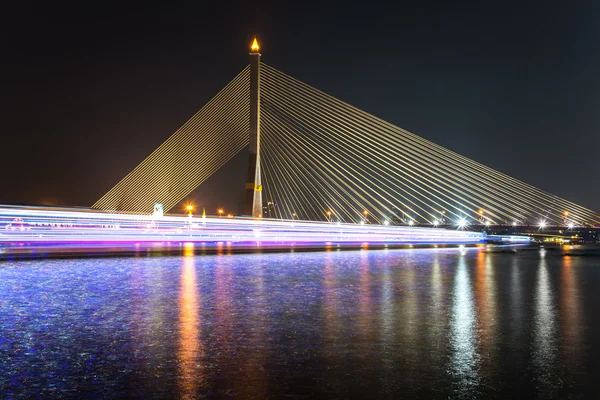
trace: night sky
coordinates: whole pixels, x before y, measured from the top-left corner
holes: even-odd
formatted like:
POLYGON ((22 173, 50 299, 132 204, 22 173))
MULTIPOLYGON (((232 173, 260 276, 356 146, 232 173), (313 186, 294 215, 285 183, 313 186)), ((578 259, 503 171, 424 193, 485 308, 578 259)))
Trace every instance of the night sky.
MULTIPOLYGON (((23 2, 1 9, 0 116, 1 147, 0 158, 0 203, 90 206, 156 148, 248 64, 248 47, 254 34, 260 38, 262 61, 315 87, 434 142, 540 188, 600 212, 599 156, 600 142, 600 5, 594 1, 560 2, 471 4, 410 2, 378 5, 370 2, 344 3, 325 8, 324 3, 279 2, 277 6, 225 2, 220 8, 197 1, 182 7, 164 3, 121 3, 113 8, 105 2, 23 2)), ((240 155, 189 197, 197 204, 204 204, 210 212, 219 205, 233 211, 243 190, 246 154, 240 155)))

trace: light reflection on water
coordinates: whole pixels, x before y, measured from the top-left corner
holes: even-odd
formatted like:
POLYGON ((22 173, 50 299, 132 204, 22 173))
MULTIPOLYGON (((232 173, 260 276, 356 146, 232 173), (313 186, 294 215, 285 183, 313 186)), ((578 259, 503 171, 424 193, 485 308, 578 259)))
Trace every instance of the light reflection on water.
POLYGON ((562 348, 567 375, 564 380, 567 387, 574 379, 569 374, 578 375, 583 367, 583 354, 587 351, 582 345, 585 322, 581 319, 585 317, 582 313, 582 302, 580 290, 580 268, 574 265, 572 257, 566 257, 561 268, 560 281, 560 289, 563 293, 560 297, 560 314, 562 331, 560 335, 563 339, 562 348))
POLYGON ((181 278, 181 287, 179 297, 179 328, 180 332, 178 356, 180 388, 180 399, 193 399, 196 395, 198 388, 204 384, 203 371, 205 367, 202 362, 203 352, 203 345, 200 340, 202 324, 200 320, 201 314, 199 307, 201 301, 196 280, 196 270, 193 243, 186 243, 184 248, 183 263, 181 278))
POLYGON ((477 312, 477 332, 479 333, 478 346, 478 353, 480 357, 480 376, 486 380, 481 384, 491 385, 496 378, 495 373, 494 363, 498 356, 496 343, 498 342, 497 338, 501 333, 497 331, 498 313, 498 307, 496 275, 496 270, 493 265, 493 258, 487 256, 484 252, 479 252, 475 270, 475 281, 474 285, 475 301, 475 305, 477 312))
POLYGON ((490 254, 475 250, 401 250, 239 255, 194 256, 192 245, 187 245, 183 257, 35 261, 0 264, 0 397, 192 398, 205 397, 279 398, 283 396, 328 397, 424 397, 428 398, 527 397, 590 397, 597 386, 595 365, 600 356, 594 333, 600 330, 598 291, 600 287, 600 260, 592 258, 569 258, 547 253, 490 254))
POLYGON ((550 279, 546 257, 542 257, 539 264, 535 295, 534 340, 533 366, 537 372, 536 377, 538 388, 545 396, 556 395, 554 392, 559 384, 559 378, 557 375, 557 361, 558 355, 556 345, 556 310, 555 306, 554 291, 550 279))
POLYGON ((478 366, 479 360, 479 356, 477 348, 477 337, 476 314, 473 302, 473 296, 469 270, 468 270, 464 256, 459 256, 453 293, 453 303, 451 321, 451 335, 452 355, 451 370, 457 389, 456 394, 468 397, 472 397, 479 382, 478 366))

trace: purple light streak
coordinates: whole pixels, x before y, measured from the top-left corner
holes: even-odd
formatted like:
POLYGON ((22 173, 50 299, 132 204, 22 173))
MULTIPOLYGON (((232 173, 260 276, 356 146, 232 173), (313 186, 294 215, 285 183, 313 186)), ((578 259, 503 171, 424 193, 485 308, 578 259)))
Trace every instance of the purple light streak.
POLYGON ((339 246, 426 244, 475 244, 484 242, 486 236, 480 232, 422 227, 390 226, 370 224, 343 224, 307 221, 217 217, 162 216, 110 213, 96 210, 7 206, 0 206, 0 253, 17 248, 21 250, 59 247, 63 250, 85 246, 89 248, 147 248, 158 245, 179 245, 183 243, 196 243, 206 246, 249 247, 274 248, 312 245, 317 246, 339 246))

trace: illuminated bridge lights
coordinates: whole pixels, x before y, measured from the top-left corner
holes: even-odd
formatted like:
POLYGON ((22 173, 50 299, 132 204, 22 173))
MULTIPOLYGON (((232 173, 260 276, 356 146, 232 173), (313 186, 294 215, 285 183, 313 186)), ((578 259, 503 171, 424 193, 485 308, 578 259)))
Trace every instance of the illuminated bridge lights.
POLYGON ((212 217, 196 218, 188 216, 161 216, 106 213, 93 210, 0 206, 0 247, 10 247, 17 244, 21 247, 37 247, 53 244, 69 244, 73 245, 88 244, 127 244, 133 247, 142 243, 205 243, 212 245, 223 243, 239 246, 260 240, 261 247, 289 245, 293 243, 301 245, 323 245, 330 243, 357 245, 362 243, 379 244, 471 244, 484 242, 485 237, 483 233, 426 227, 415 227, 368 224, 337 223, 243 218, 239 217, 226 218, 212 217))

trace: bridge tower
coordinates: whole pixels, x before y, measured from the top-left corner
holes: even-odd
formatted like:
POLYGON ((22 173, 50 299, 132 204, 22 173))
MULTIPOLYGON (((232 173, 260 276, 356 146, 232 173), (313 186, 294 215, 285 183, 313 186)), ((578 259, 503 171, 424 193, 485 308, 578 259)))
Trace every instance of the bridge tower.
POLYGON ((249 156, 247 180, 245 194, 245 201, 243 214, 247 216, 258 217, 262 216, 262 191, 260 161, 260 60, 259 45, 255 37, 251 46, 250 59, 250 126, 249 149, 249 156))

